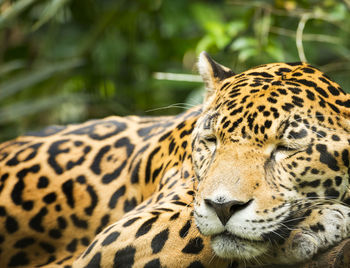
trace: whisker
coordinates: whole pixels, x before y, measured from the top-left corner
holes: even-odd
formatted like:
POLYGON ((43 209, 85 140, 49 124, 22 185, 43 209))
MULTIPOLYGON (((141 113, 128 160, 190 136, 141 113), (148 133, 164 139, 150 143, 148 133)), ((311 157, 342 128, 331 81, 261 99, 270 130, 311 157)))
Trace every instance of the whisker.
POLYGON ((191 108, 195 107, 199 104, 183 103, 174 103, 176 104, 171 104, 167 106, 156 108, 148 110, 145 111, 147 112, 156 111, 165 109, 176 108, 188 109, 191 108))
POLYGON ((284 237, 278 233, 274 231, 271 232, 275 234, 278 236, 283 239, 284 239, 284 237))
POLYGON ((297 202, 301 202, 308 201, 319 202, 322 204, 326 204, 333 203, 342 205, 347 206, 349 205, 340 200, 336 199, 338 197, 334 196, 321 196, 319 197, 309 197, 301 198, 294 200, 293 201, 293 205, 297 204, 297 202))

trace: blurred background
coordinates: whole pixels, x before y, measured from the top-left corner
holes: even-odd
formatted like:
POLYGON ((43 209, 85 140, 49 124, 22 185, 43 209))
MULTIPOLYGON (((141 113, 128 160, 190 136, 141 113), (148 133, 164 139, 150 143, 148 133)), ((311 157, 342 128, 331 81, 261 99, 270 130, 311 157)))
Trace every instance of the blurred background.
POLYGON ((0 141, 53 124, 68 124, 111 115, 126 115, 131 114, 146 115, 175 114, 201 102, 203 89, 195 67, 196 59, 202 50, 206 50, 219 62, 239 72, 259 64, 284 61, 288 62, 307 61, 325 72, 346 90, 350 92, 350 0, 312 0, 228 1, 143 0, 0 0, 0 141))

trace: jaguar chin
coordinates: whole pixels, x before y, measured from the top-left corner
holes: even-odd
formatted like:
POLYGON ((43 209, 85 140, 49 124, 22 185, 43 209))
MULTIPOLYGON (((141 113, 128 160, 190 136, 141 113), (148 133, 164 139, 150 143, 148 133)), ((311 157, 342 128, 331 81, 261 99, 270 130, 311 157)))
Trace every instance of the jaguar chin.
POLYGON ((266 253, 267 253, 269 247, 267 246, 265 241, 255 240, 251 240, 239 237, 226 231, 216 235, 211 236, 211 244, 212 248, 216 254, 220 257, 228 259, 243 259, 247 260, 254 259, 266 253))

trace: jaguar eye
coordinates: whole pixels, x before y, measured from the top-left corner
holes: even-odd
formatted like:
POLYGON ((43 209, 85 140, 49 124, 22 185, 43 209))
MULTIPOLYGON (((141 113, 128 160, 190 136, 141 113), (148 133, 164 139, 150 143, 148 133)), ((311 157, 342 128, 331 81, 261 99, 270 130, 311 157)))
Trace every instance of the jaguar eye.
POLYGON ((298 150, 295 148, 285 145, 277 145, 275 149, 271 152, 271 158, 277 161, 278 161, 282 159, 288 158, 295 154, 296 153, 298 153, 298 150))
POLYGON ((212 143, 216 143, 217 141, 216 137, 214 136, 207 136, 209 137, 204 137, 205 141, 212 143))
POLYGON ((293 151, 297 150, 295 148, 284 145, 278 145, 275 149, 275 151, 282 151, 284 152, 289 151, 293 151))

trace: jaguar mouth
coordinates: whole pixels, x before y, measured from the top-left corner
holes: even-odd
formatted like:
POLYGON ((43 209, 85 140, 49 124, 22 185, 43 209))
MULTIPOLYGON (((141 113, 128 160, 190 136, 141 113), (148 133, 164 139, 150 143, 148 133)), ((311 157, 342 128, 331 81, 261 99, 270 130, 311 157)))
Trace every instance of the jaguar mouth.
POLYGON ((213 235, 211 237, 211 244, 212 248, 216 254, 220 257, 227 259, 250 260, 255 258, 263 254, 268 250, 268 246, 266 245, 266 241, 257 239, 252 239, 244 238, 228 232, 228 230, 219 234, 213 235))
POLYGON ((248 238, 244 238, 240 236, 233 234, 227 231, 221 232, 223 233, 213 235, 212 238, 218 237, 219 236, 224 237, 233 241, 240 242, 257 243, 265 243, 265 242, 262 238, 261 240, 248 238))

